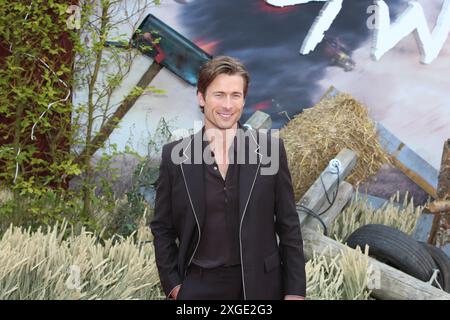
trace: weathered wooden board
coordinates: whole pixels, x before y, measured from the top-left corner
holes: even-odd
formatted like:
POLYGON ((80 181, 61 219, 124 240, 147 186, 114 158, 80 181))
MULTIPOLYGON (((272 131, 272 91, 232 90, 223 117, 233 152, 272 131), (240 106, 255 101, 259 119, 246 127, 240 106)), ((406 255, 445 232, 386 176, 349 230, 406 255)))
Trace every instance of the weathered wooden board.
POLYGON ((393 163, 396 166, 406 175, 435 199, 437 197, 438 171, 428 163, 421 157, 402 142, 390 132, 381 124, 377 123, 378 138, 383 147, 390 156, 393 163))
POLYGON ((443 200, 449 198, 450 198, 450 138, 444 144, 442 156, 441 165, 438 178, 438 187, 437 194, 438 198, 443 200))
POLYGON ((259 110, 258 110, 246 121, 245 125, 249 125, 252 128, 256 130, 259 129, 267 129, 267 130, 271 129, 272 123, 272 121, 270 115, 259 110))
POLYGON ((428 213, 422 213, 419 217, 418 221, 412 235, 412 237, 418 241, 427 242, 430 236, 430 233, 432 226, 434 218, 434 214, 428 213))
MULTIPOLYGON (((353 191, 353 187, 349 182, 343 181, 340 185, 338 189, 338 193, 336 199, 334 203, 321 217, 322 220, 327 228, 330 226, 335 219, 341 212, 345 206, 350 200, 352 197, 353 191)), ((313 218, 314 219, 306 219, 305 223, 302 226, 302 228, 307 227, 313 230, 317 230, 317 228, 323 228, 322 224, 318 220, 313 218)), ((319 212, 322 212, 328 208, 329 206, 328 202, 325 202, 323 206, 319 210, 319 212)))
MULTIPOLYGON (((310 215, 306 214, 299 206, 301 205, 311 210, 315 213, 321 212, 320 209, 326 203, 326 192, 331 198, 337 187, 337 174, 334 174, 328 171, 328 167, 321 173, 322 177, 322 182, 319 176, 313 184, 303 196, 297 204, 297 210, 301 224, 306 223, 306 219, 313 219, 310 215)), ((343 182, 345 178, 356 165, 357 157, 356 153, 348 149, 343 149, 336 157, 341 163, 341 168, 339 174, 339 180, 343 182)))

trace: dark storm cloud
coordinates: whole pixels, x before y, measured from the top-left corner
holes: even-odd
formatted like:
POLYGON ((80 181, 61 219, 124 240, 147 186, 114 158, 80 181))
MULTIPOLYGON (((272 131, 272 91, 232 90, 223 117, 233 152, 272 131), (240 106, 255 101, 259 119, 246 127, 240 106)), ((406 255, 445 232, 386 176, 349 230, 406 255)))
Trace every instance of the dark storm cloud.
MULTIPOLYGON (((294 6, 291 10, 261 10, 261 6, 265 5, 263 0, 196 0, 182 7, 180 18, 186 35, 191 39, 205 39, 209 41, 220 40, 216 55, 232 55, 242 60, 250 71, 252 79, 243 118, 244 122, 254 111, 251 106, 261 102, 274 99, 279 106, 272 105, 266 112, 270 113, 274 122, 273 127, 281 127, 286 121, 286 117, 277 113, 286 110, 290 116, 297 114, 305 107, 311 106, 318 101, 312 101, 313 94, 319 87, 315 84, 324 76, 324 72, 330 61, 323 53, 323 43, 316 47, 315 51, 305 56, 299 53, 301 45, 324 3, 316 2, 294 6)), ((368 6, 374 3, 370 0, 345 0, 341 11, 325 36, 338 37, 352 50, 358 48, 371 35, 365 23, 369 15, 366 12, 368 6)), ((386 1, 392 12, 396 12, 406 2, 402 0, 386 1)))

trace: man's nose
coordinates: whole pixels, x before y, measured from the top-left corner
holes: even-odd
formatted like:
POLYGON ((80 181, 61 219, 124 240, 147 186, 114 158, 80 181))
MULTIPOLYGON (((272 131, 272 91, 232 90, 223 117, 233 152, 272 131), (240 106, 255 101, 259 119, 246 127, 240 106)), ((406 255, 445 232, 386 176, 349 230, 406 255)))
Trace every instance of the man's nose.
POLYGON ((230 95, 228 96, 226 96, 225 99, 224 104, 224 108, 229 109, 231 109, 233 106, 232 96, 230 95))

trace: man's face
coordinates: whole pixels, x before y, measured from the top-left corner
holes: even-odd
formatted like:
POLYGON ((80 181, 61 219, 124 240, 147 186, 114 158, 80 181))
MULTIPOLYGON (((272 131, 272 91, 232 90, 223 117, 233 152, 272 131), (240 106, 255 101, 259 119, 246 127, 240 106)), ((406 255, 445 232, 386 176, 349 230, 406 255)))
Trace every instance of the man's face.
POLYGON ((234 75, 220 74, 215 78, 207 88, 205 94, 198 92, 198 98, 200 106, 204 107, 205 122, 205 126, 209 128, 228 129, 233 128, 241 116, 244 104, 244 78, 240 75, 234 75))

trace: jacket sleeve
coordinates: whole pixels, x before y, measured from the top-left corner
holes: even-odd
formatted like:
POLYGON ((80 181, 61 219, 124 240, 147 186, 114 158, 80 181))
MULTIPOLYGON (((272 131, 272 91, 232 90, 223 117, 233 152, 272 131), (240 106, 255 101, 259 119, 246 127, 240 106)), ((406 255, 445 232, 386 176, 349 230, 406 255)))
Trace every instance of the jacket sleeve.
POLYGON ((279 244, 283 269, 283 279, 284 295, 296 295, 306 297, 306 287, 305 260, 303 250, 303 242, 302 238, 299 218, 296 209, 293 187, 287 161, 286 151, 282 139, 279 139, 279 160, 280 158, 279 169, 276 178, 276 193, 275 197, 276 223, 276 229, 280 240, 279 244))
POLYGON ((162 151, 162 158, 159 171, 159 176, 156 185, 156 197, 155 202, 154 217, 150 225, 151 230, 154 238, 153 240, 155 252, 155 258, 161 283, 167 297, 174 288, 182 282, 178 273, 177 260, 178 262, 178 247, 176 243, 177 236, 172 219, 171 182, 169 173, 170 157, 170 149, 165 145, 162 151))

